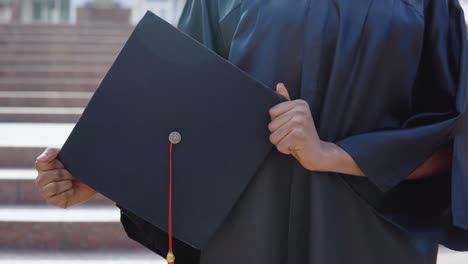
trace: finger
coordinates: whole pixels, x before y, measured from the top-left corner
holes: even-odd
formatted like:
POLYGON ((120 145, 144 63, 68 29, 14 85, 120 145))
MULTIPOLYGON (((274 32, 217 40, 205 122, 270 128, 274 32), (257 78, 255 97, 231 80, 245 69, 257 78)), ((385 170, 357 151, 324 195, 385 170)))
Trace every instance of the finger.
POLYGON ((269 111, 270 116, 272 120, 285 113, 288 112, 293 109, 296 105, 297 104, 293 101, 288 101, 279 104, 271 108, 269 111))
POLYGON ((49 162, 57 158, 58 154, 60 150, 57 148, 46 148, 44 152, 39 156, 36 158, 36 162, 49 162))
POLYGON ((47 171, 59 169, 63 169, 64 167, 64 166, 59 160, 55 159, 49 162, 36 162, 35 166, 37 171, 47 171))
POLYGON ((41 196, 45 198, 48 198, 64 192, 67 191, 73 187, 73 184, 71 180, 67 180, 63 181, 57 182, 52 182, 42 187, 41 186, 40 192, 41 196))
POLYGON ((279 152, 284 154, 288 155, 292 154, 293 150, 292 145, 293 140, 294 140, 291 136, 291 135, 293 132, 293 130, 292 129, 289 133, 278 142, 276 146, 279 152))
POLYGON ((72 188, 67 191, 64 192, 51 197, 46 200, 48 204, 63 208, 67 208, 70 204, 70 202, 75 192, 76 191, 72 188))
POLYGON ((291 100, 289 93, 287 90, 287 89, 283 83, 278 83, 280 84, 277 84, 276 88, 276 92, 285 98, 289 101, 291 100))
POLYGON ((42 187, 52 182, 58 182, 68 180, 76 180, 76 178, 71 175, 71 173, 64 169, 56 169, 58 170, 53 170, 49 171, 41 172, 36 179, 36 186, 38 187, 42 187))
POLYGON ((268 127, 269 131, 273 133, 274 132, 282 126, 286 124, 288 122, 295 116, 295 112, 293 108, 291 111, 284 113, 284 114, 279 116, 269 123, 268 127))
POLYGON ((293 154, 296 152, 301 150, 303 146, 304 145, 300 143, 305 141, 306 135, 304 129, 300 127, 295 126, 286 136, 281 139, 282 140, 276 144, 277 148, 283 153, 289 154, 293 154))
POLYGON ((299 115, 294 115, 291 119, 276 130, 270 135, 270 142, 275 145, 276 145, 286 136, 293 130, 299 127, 300 127, 304 126, 305 122, 306 122, 304 117, 299 115))
POLYGON ((278 145, 279 142, 291 132, 294 128, 294 126, 290 123, 292 122, 289 122, 284 125, 276 130, 275 132, 270 135, 270 142, 274 145, 278 145))

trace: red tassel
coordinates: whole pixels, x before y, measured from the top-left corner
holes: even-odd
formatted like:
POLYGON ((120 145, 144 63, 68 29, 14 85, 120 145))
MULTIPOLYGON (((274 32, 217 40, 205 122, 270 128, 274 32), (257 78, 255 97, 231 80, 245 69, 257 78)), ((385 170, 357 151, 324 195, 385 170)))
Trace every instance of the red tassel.
POLYGON ((173 131, 169 136, 170 147, 169 150, 169 190, 168 221, 168 253, 166 259, 169 264, 175 264, 175 257, 173 253, 173 232, 172 228, 173 224, 173 145, 180 143, 182 138, 179 132, 173 131))
POLYGON ((172 188, 173 180, 173 145, 174 144, 170 143, 169 156, 170 154, 169 161, 169 195, 168 216, 168 238, 169 252, 168 252, 166 260, 167 260, 168 264, 175 264, 175 257, 173 253, 173 243, 172 239, 173 235, 172 228, 173 219, 172 214, 172 203, 173 205, 172 198, 172 192, 173 186, 172 188))

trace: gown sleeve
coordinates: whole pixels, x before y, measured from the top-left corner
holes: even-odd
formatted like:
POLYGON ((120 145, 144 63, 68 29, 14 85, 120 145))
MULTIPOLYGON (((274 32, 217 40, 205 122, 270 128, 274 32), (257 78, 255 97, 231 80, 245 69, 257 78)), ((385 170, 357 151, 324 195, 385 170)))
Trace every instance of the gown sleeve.
POLYGON ((354 135, 340 140, 335 143, 348 152, 365 174, 380 190, 385 192, 396 186, 407 177, 444 145, 453 143, 453 156, 451 176, 452 180, 452 207, 454 215, 454 224, 468 229, 468 194, 468 120, 466 111, 467 103, 467 52, 466 29, 464 15, 458 0, 428 0, 424 10, 425 28, 422 52, 417 77, 413 89, 413 114, 397 129, 377 131, 354 135))

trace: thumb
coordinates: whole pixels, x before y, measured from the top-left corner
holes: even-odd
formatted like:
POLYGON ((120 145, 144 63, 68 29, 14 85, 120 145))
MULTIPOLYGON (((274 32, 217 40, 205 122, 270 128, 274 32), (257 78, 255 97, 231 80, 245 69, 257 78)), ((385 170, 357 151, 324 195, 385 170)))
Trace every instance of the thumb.
POLYGON ((280 84, 277 84, 276 88, 276 92, 288 100, 291 100, 290 96, 287 90, 287 89, 283 83, 278 83, 280 84))
POLYGON ((55 148, 47 148, 41 155, 37 157, 36 161, 39 162, 50 162, 55 159, 58 155, 59 151, 59 149, 55 148))

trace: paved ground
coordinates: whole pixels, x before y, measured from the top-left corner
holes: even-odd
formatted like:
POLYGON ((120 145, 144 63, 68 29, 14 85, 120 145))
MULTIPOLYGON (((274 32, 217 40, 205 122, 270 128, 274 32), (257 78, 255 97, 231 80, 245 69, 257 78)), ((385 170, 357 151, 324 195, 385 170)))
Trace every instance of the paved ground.
POLYGON ((4 253, 0 253, 0 264, 88 264, 92 263, 107 264, 162 264, 166 262, 163 259, 159 258, 152 253, 145 251, 139 252, 118 252, 100 253, 92 254, 88 253, 84 254, 78 253, 56 254, 52 253, 41 253, 29 252, 26 254, 4 253))
MULTIPOLYGON (((165 261, 152 253, 147 251, 143 251, 139 252, 124 253, 120 252, 100 253, 94 255, 89 253, 85 254, 76 253, 64 254, 42 253, 35 253, 33 252, 26 254, 4 253, 0 252, 0 264, 87 264, 91 263, 108 264, 161 264, 165 263, 165 261)), ((446 249, 442 248, 439 254, 439 259, 438 264, 464 264, 468 263, 468 253, 463 253, 453 252, 446 249)))

